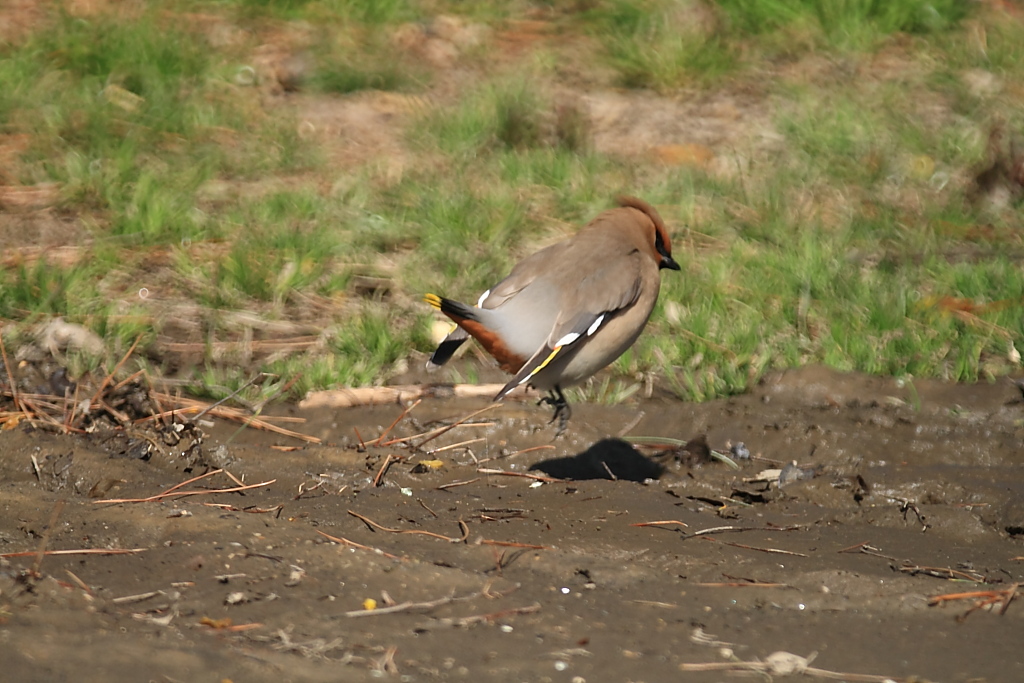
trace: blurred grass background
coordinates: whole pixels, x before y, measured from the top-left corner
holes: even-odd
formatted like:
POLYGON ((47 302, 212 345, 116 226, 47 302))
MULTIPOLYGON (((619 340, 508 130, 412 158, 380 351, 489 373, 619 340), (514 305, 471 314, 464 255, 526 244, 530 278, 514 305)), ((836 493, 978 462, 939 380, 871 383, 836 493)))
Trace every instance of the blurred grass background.
MULTIPOLYGON (((0 315, 9 344, 28 343, 36 325, 55 316, 90 328, 106 342, 103 358, 76 358, 75 368, 113 364, 140 334, 144 351, 136 360, 153 372, 186 378, 195 393, 221 397, 261 369, 278 375, 250 392, 302 394, 310 389, 387 382, 430 352, 432 315, 418 300, 425 290, 471 301, 529 252, 569 234, 626 192, 656 204, 671 227, 681 274, 668 273, 649 330, 629 353, 579 392, 592 400, 617 401, 656 384, 686 399, 703 400, 742 391, 769 369, 815 362, 850 371, 959 380, 996 377, 1019 370, 1024 300, 1020 211, 1024 185, 1024 16, 1014 3, 905 0, 582 0, 570 1, 176 0, 160 2, 66 1, 0 10, 0 315)), ((455 364, 448 378, 474 378, 472 364, 455 364)))

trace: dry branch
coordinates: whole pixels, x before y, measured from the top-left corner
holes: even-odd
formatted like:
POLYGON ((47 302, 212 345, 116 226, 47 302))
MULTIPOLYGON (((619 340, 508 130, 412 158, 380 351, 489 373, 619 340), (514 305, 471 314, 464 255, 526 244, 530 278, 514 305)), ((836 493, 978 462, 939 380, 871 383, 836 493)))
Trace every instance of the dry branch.
POLYGON ((321 439, 283 428, 268 422, 266 418, 257 417, 239 409, 223 406, 211 407, 208 402, 156 392, 152 392, 152 397, 156 400, 177 406, 177 409, 142 419, 136 422, 150 421, 180 412, 185 413, 195 413, 204 412, 216 417, 243 423, 244 425, 298 439, 315 444, 321 443, 321 439))
POLYGON ((396 529, 385 527, 362 515, 351 510, 347 510, 349 514, 359 519, 373 529, 377 529, 391 533, 406 534, 423 535, 447 541, 451 543, 459 543, 464 542, 468 537, 469 530, 467 525, 460 520, 459 524, 464 533, 461 538, 448 537, 440 534, 423 530, 408 530, 396 529))
POLYGON ((453 617, 437 619, 428 624, 417 626, 415 631, 425 631, 431 628, 442 627, 466 627, 477 623, 492 622, 509 616, 534 613, 539 611, 542 606, 538 603, 529 606, 507 609, 492 613, 465 617, 453 617))
POLYGON ((355 542, 345 538, 332 536, 318 530, 314 530, 319 534, 332 541, 347 546, 376 553, 392 559, 399 560, 405 559, 386 552, 382 550, 361 544, 355 542))
MULTIPOLYGON (((82 549, 60 550, 50 550, 44 551, 43 555, 114 555, 133 554, 143 552, 147 550, 146 548, 137 548, 135 549, 82 549)), ((34 557, 38 555, 39 551, 23 551, 25 552, 4 553, 0 554, 0 558, 30 557, 34 557)))
POLYGON ((786 652, 775 652, 763 660, 682 664, 678 665, 681 671, 717 671, 761 673, 771 680, 772 676, 802 675, 861 683, 899 683, 910 680, 898 677, 835 672, 808 666, 815 657, 815 653, 805 658, 786 652))
MULTIPOLYGON (((335 390, 310 392, 299 404, 300 409, 326 408, 334 409, 368 405, 378 405, 407 402, 425 398, 449 399, 454 398, 491 398, 501 391, 503 384, 485 384, 481 385, 463 384, 452 385, 444 384, 428 384, 378 387, 360 387, 335 390)), ((518 388, 507 396, 516 396, 525 393, 526 388, 518 388)))
POLYGON ((560 479, 546 476, 529 474, 529 473, 510 472, 498 469, 484 468, 477 468, 477 472, 490 475, 498 475, 511 476, 525 478, 548 483, 555 483, 564 481, 560 479))
POLYGON ((217 493, 232 493, 267 486, 276 482, 276 479, 256 484, 219 489, 209 489, 185 491, 178 491, 181 487, 210 476, 223 472, 223 470, 218 469, 180 483, 156 495, 145 498, 123 499, 107 499, 93 501, 93 504, 136 503, 160 501, 166 498, 172 498, 217 493))
POLYGON ((764 548, 718 540, 708 536, 703 536, 704 540, 711 541, 734 547, 773 554, 781 554, 802 557, 809 557, 806 554, 790 551, 772 548, 764 548))

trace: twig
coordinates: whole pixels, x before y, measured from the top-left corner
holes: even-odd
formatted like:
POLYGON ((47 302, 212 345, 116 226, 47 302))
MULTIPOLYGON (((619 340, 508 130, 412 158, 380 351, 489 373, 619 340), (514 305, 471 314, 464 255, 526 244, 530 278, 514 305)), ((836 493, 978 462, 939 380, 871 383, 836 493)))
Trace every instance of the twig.
POLYGON ((803 530, 805 527, 801 525, 794 525, 786 527, 747 527, 727 526, 715 527, 694 532, 686 535, 686 539, 710 534, 726 532, 761 531, 790 531, 803 530))
POLYGON ((403 558, 391 554, 379 549, 357 543, 348 539, 341 537, 335 537, 318 530, 314 530, 319 534, 332 541, 351 547, 376 553, 395 560, 402 560, 403 558))
POLYGON ((739 548, 753 550, 773 554, 781 554, 802 557, 809 557, 806 554, 790 551, 772 548, 763 548, 742 544, 723 541, 706 536, 705 535, 704 540, 711 541, 739 548))
POLYGON ((534 613, 539 611, 542 606, 538 603, 528 606, 508 609, 493 613, 463 617, 452 617, 436 619, 429 624, 418 626, 414 629, 417 631, 425 631, 437 627, 466 627, 474 624, 486 622, 492 622, 510 616, 534 613))
POLYGON ((140 376, 145 374, 145 370, 143 369, 135 372, 111 387, 111 391, 115 391, 121 388, 140 376))
MULTIPOLYGON (((298 404, 300 409, 321 408, 344 408, 365 405, 397 404, 423 398, 491 398, 504 387, 500 384, 485 384, 481 385, 467 384, 445 385, 415 385, 349 388, 336 390, 312 392, 298 404)), ((517 396, 526 392, 524 387, 515 389, 508 396, 517 396)))
MULTIPOLYGON (((469 445, 470 444, 486 441, 486 438, 480 437, 481 438, 471 439, 441 447, 427 451, 427 454, 431 455, 453 449, 469 445)), ((484 462, 483 460, 478 462, 484 462)))
POLYGON ((513 547, 518 548, 543 550, 550 549, 550 546, 537 545, 514 542, 497 541, 493 540, 481 539, 473 543, 476 545, 487 545, 503 547, 513 547))
POLYGON ((479 597, 482 593, 478 592, 467 596, 457 597, 452 593, 445 597, 436 600, 423 602, 413 602, 409 601, 386 607, 369 610, 365 609, 345 612, 344 616, 355 618, 360 617, 384 615, 423 609, 431 609, 446 604, 457 601, 473 599, 479 597))
POLYGON ((881 554, 878 549, 870 545, 870 542, 863 542, 837 551, 837 553, 843 553, 858 552, 864 554, 882 558, 895 562, 899 561, 897 558, 881 554))
POLYGON ((393 676, 397 676, 400 672, 394 658, 398 648, 392 644, 378 660, 373 661, 371 669, 374 674, 379 675, 387 674, 393 676))
POLYGON ((496 460, 510 458, 530 452, 541 450, 553 450, 556 446, 548 444, 523 449, 506 455, 501 455, 483 459, 477 463, 480 464, 496 460))
POLYGON ((204 414, 208 412, 212 416, 243 423, 244 425, 298 439, 311 443, 321 443, 321 439, 283 428, 266 421, 271 418, 260 418, 238 409, 226 406, 218 406, 214 408, 205 402, 189 398, 152 392, 150 397, 178 406, 175 410, 168 411, 136 420, 136 424, 148 421, 160 419, 178 413, 190 413, 200 411, 204 414))
POLYGON ((96 403, 100 400, 108 384, 116 373, 128 359, 142 339, 144 334, 139 334, 136 339, 122 358, 115 366, 113 370, 104 378, 99 387, 91 398, 90 403, 96 403))
POLYGON ((115 604, 127 604, 141 602, 160 595, 164 595, 166 593, 161 590, 155 590, 144 593, 120 597, 111 599, 111 602, 115 604))
POLYGON ((979 573, 970 571, 956 570, 951 568, 919 566, 905 563, 898 568, 900 572, 907 573, 912 575, 922 574, 938 578, 953 580, 964 580, 979 583, 987 583, 987 577, 979 573))
POLYGON ((380 445, 385 436, 390 433, 395 426, 409 413, 422 402, 422 398, 417 400, 404 409, 388 428, 383 431, 380 436, 370 442, 370 445, 380 445))
POLYGON ((65 571, 77 586, 90 595, 94 596, 95 594, 91 588, 79 577, 69 569, 65 569, 65 571))
POLYGON ((348 514, 354 516, 373 528, 392 533, 423 535, 447 541, 451 543, 463 543, 468 537, 468 526, 460 520, 459 523, 464 532, 461 538, 448 537, 440 534, 423 530, 408 530, 396 529, 385 527, 362 515, 351 510, 347 510, 348 514))
POLYGON ((1010 604, 1018 594, 1020 583, 1014 583, 1007 589, 999 591, 974 591, 939 595, 930 598, 928 604, 932 606, 955 600, 976 600, 975 604, 964 613, 957 617, 957 621, 963 621, 972 613, 980 609, 1002 603, 999 613, 1001 615, 1005 614, 1010 604))
POLYGON ((40 541, 36 555, 36 559, 33 563, 31 571, 34 576, 39 576, 39 570, 44 557, 46 554, 46 548, 65 504, 65 499, 62 498, 57 501, 52 510, 47 527, 40 541))
POLYGON ((445 490, 456 487, 466 485, 480 481, 480 477, 468 480, 460 481, 453 482, 435 487, 436 490, 445 490))
POLYGON ((222 470, 217 470, 179 484, 159 494, 145 498, 123 499, 108 499, 93 501, 94 504, 133 503, 153 502, 172 497, 182 497, 218 493, 231 493, 263 487, 275 483, 276 479, 256 484, 219 489, 210 489, 186 491, 177 491, 180 487, 209 475, 222 472, 222 470))
POLYGON ((384 478, 384 476, 391 467, 391 464, 399 462, 404 459, 397 456, 392 456, 390 453, 384 457, 384 462, 379 470, 377 470, 377 476, 374 477, 374 488, 380 485, 384 478))
POLYGON ((459 426, 469 420, 500 405, 497 403, 493 403, 464 417, 452 424, 439 430, 434 434, 412 447, 415 449, 419 449, 428 442, 459 426))
POLYGON ((649 527, 647 526, 656 527, 666 525, 679 525, 685 527, 689 527, 686 523, 676 520, 665 520, 661 521, 656 521, 637 523, 629 524, 633 527, 649 527))
POLYGON ((772 582, 750 581, 736 581, 734 582, 700 582, 692 585, 703 587, 724 587, 733 588, 756 587, 772 588, 779 587, 789 588, 790 584, 772 582))
POLYGON ((191 420, 197 421, 205 414, 219 407, 223 404, 240 394, 244 390, 267 375, 261 372, 253 376, 253 378, 226 396, 211 404, 194 416, 191 420))
MULTIPOLYGON (((44 551, 44 555, 52 556, 65 555, 112 555, 133 554, 143 552, 147 550, 146 548, 137 548, 135 549, 83 549, 61 550, 50 550, 44 551)), ((38 555, 40 551, 24 551, 22 552, 4 553, 0 554, 0 558, 32 557, 38 555)))
POLYGON ((203 506, 210 507, 236 512, 243 512, 253 514, 267 514, 277 512, 283 509, 283 503, 270 508, 263 508, 256 506, 241 508, 230 504, 212 503, 202 503, 203 506))
POLYGON ((497 469, 483 468, 477 468, 478 473, 493 475, 513 476, 551 483, 555 483, 563 481, 562 479, 526 473, 512 472, 497 469))
POLYGON ((768 656, 765 661, 751 661, 696 663, 683 663, 678 666, 683 671, 718 671, 759 672, 769 677, 799 674, 860 683, 885 683, 890 682, 898 683, 909 680, 904 678, 866 674, 840 673, 809 666, 810 661, 814 660, 814 655, 804 658, 784 652, 777 652, 768 656))
POLYGON ((2 358, 11 391, 12 399, 15 409, 22 410, 19 398, 19 393, 13 375, 3 340, 2 329, 0 329, 0 356, 2 358))

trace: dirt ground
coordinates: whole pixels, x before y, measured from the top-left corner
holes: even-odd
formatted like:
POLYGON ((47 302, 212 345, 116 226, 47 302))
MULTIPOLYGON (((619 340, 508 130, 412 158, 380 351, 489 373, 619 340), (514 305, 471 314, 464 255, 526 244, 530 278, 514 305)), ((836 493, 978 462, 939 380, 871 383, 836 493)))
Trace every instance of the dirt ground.
MULTIPOLYGON (((371 444, 404 410, 400 405, 322 410, 278 409, 278 414, 305 419, 286 426, 324 440, 314 445, 203 416, 194 430, 176 434, 138 427, 69 437, 23 423, 0 434, 0 553, 11 554, 0 567, 0 656, 6 681, 352 681, 383 677, 403 680, 596 681, 730 680, 726 671, 684 672, 681 664, 763 660, 777 650, 814 658, 811 667, 850 674, 843 680, 1024 681, 1024 604, 1004 601, 1024 578, 1024 405, 1019 388, 1010 380, 972 386, 896 381, 808 368, 771 376, 747 395, 700 405, 660 399, 613 407, 577 404, 567 435, 553 443, 547 408, 510 400, 421 445, 426 436, 382 446, 371 444), (733 470, 696 443, 676 452, 638 451, 617 438, 622 433, 705 440, 714 450, 752 455, 733 470), (223 471, 177 489, 205 494, 112 504, 106 500, 150 497, 217 468, 223 471), (132 554, 37 554, 45 550, 142 549, 132 554), (762 471, 791 461, 781 489, 762 471), (975 591, 990 593, 929 605, 934 596, 975 591), (258 487, 223 494, 209 489, 239 487, 233 479, 258 487)), ((396 424, 383 442, 423 433, 487 406, 487 401, 427 399, 396 424)))

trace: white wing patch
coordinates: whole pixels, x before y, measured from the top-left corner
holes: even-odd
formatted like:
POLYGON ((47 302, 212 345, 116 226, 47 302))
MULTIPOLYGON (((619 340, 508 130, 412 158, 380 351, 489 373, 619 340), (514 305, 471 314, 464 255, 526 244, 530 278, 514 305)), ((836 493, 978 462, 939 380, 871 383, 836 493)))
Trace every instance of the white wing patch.
POLYGON ((491 290, 489 289, 480 296, 476 305, 477 308, 480 308, 485 300, 490 296, 491 290))
POLYGON ((570 332, 558 340, 555 344, 555 348, 566 346, 576 341, 580 336, 580 334, 575 332, 570 332))
POLYGON ((605 319, 605 315, 601 314, 587 330, 587 336, 592 336, 599 328, 605 319))

